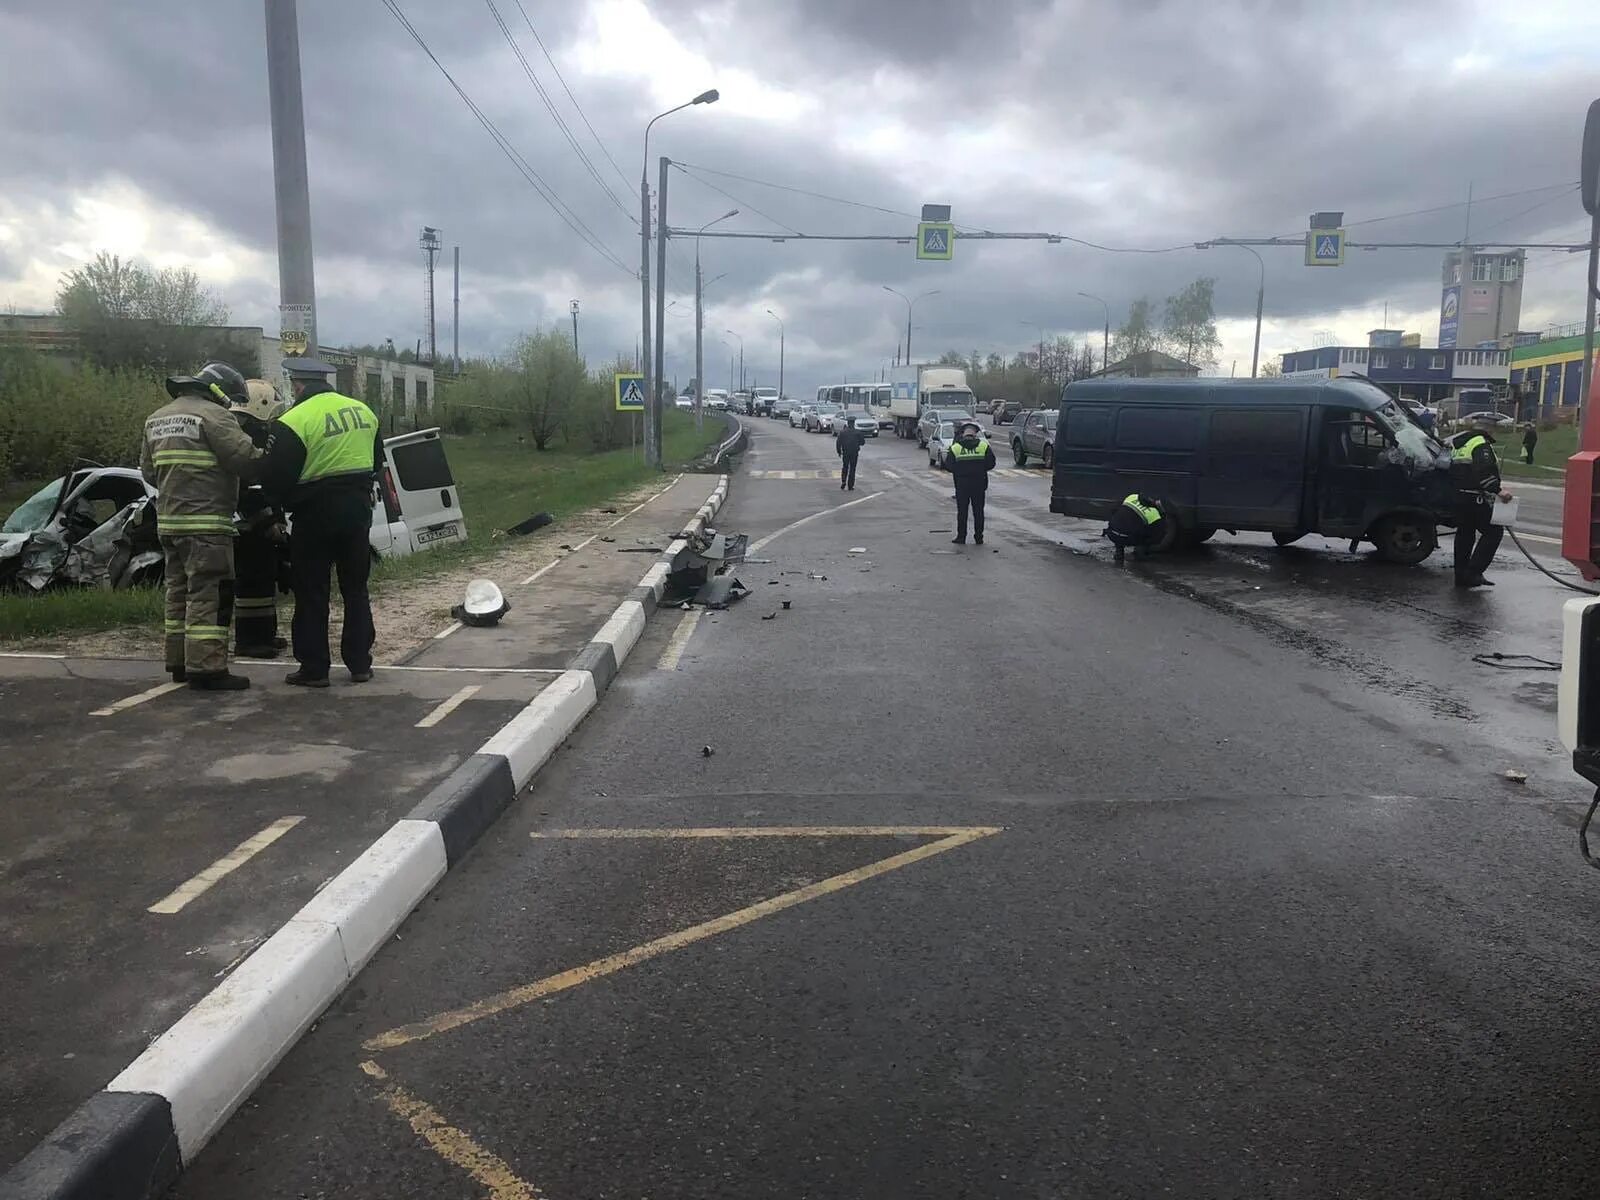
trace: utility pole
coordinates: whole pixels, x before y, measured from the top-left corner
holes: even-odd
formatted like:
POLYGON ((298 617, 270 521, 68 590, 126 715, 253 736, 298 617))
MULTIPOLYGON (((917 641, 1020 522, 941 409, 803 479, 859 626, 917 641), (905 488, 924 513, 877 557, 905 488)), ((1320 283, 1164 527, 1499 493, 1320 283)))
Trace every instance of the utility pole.
POLYGON ((768 308, 767 315, 772 316, 774 320, 778 322, 780 329, 780 364, 778 390, 780 399, 783 395, 785 336, 785 330, 784 321, 768 308))
POLYGON ((663 469, 661 383, 664 377, 664 331, 666 250, 669 233, 667 219, 668 158, 662 155, 659 160, 659 176, 657 200, 658 224, 654 370, 649 379, 650 389, 646 399, 647 445, 647 463, 658 470, 663 469))
POLYGON ((573 345, 575 356, 580 356, 579 350, 578 320, 580 308, 580 301, 575 298, 570 301, 569 308, 572 320, 573 340, 573 345))
POLYGON ((460 372, 459 343, 459 319, 460 299, 459 290, 460 268, 460 247, 456 244, 454 251, 453 306, 453 371, 458 376, 460 372))
POLYGON ((284 348, 296 350, 301 356, 314 356, 318 350, 308 179, 295 0, 265 0, 266 41, 280 278, 280 335, 289 334, 284 348))
POLYGON ((1101 303, 1104 311, 1103 344, 1101 369, 1102 375, 1109 365, 1109 306, 1101 297, 1085 292, 1078 292, 1079 297, 1091 299, 1101 303))
POLYGON ((428 364, 431 368, 436 362, 437 356, 434 277, 436 257, 441 247, 438 230, 432 227, 423 227, 419 240, 419 246, 423 250, 426 261, 425 306, 425 332, 429 351, 428 364))
POLYGON ((695 386, 694 407, 697 431, 703 428, 704 363, 703 358, 703 278, 700 261, 698 238, 696 248, 695 277, 695 386))

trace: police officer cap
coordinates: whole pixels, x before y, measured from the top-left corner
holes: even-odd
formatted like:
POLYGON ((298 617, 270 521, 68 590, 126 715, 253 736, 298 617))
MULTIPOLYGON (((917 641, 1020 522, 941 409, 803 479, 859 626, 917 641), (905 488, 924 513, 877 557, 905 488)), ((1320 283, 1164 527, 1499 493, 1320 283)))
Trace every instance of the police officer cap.
POLYGON ((982 432, 980 427, 975 421, 963 421, 960 426, 961 433, 965 434, 968 430, 975 434, 982 432))
POLYGON ((289 376, 303 378, 326 376, 335 372, 335 367, 318 359, 307 357, 282 359, 282 368, 289 376))

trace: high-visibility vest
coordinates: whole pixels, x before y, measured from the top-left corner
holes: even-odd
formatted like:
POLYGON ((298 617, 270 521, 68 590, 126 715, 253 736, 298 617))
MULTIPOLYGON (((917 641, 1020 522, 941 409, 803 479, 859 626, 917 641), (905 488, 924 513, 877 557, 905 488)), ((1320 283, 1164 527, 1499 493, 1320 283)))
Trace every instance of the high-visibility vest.
POLYGON ((1138 493, 1128 495, 1122 502, 1123 505, 1138 513, 1146 524, 1153 525, 1162 519, 1162 514, 1157 507, 1141 503, 1138 493))
POLYGON ((374 469, 374 444, 378 428, 377 418, 370 408, 360 401, 329 390, 310 397, 291 408, 279 420, 299 437, 307 453, 298 482, 304 484, 340 476, 371 476, 374 469))
POLYGON ((1452 461, 1458 463, 1471 463, 1475 450, 1480 447, 1487 444, 1487 440, 1480 434, 1476 434, 1469 438, 1461 445, 1452 449, 1451 456, 1452 461))
POLYGON ((960 440, 952 442, 949 448, 949 453, 957 459, 984 458, 990 450, 987 441, 979 438, 977 445, 969 450, 960 440))

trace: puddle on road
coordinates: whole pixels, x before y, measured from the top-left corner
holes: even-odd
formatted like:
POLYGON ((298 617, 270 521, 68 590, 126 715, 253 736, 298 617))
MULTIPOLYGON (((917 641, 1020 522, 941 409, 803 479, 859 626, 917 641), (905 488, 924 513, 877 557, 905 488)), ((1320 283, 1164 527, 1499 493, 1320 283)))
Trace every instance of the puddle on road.
POLYGON ((332 782, 347 771, 353 762, 365 752, 359 749, 331 744, 305 744, 297 746, 282 746, 269 752, 253 752, 219 759, 206 769, 206 777, 236 783, 245 783, 302 776, 313 776, 325 782, 332 782))

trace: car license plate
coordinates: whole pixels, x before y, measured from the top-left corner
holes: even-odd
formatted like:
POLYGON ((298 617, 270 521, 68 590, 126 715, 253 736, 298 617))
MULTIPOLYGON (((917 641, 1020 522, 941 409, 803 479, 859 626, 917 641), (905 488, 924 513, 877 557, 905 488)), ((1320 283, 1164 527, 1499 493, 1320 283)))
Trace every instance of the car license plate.
POLYGON ((419 545, 427 544, 432 542, 449 538, 454 538, 458 536, 458 527, 455 522, 423 530, 417 535, 416 540, 419 545))

